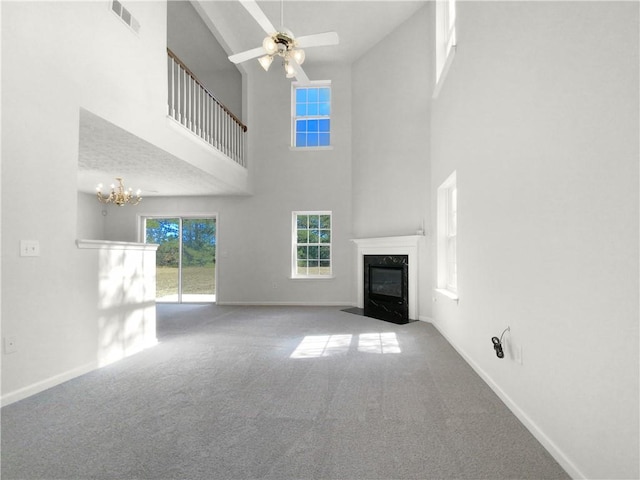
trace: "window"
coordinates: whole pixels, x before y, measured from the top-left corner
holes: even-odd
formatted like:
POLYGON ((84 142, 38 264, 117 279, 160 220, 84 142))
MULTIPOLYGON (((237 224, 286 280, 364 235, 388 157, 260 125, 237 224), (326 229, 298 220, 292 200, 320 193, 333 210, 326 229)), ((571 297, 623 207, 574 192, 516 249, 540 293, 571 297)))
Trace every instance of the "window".
POLYGON ((308 148, 329 147, 331 143, 331 86, 329 81, 322 81, 300 86, 294 82, 292 89, 292 116, 293 120, 292 135, 292 146, 298 148, 308 148))
POLYGON ((328 277, 332 275, 331 254, 331 212, 293 212, 293 244, 292 267, 292 277, 296 278, 319 277, 328 277))
POLYGON ((435 98, 438 94, 454 55, 456 44, 456 9, 455 0, 437 0, 436 5, 436 85, 434 93, 435 98))
POLYGON ((438 290, 452 298, 457 298, 458 287, 457 280, 457 197, 456 174, 455 172, 438 188, 437 197, 437 206, 438 210, 437 229, 438 290))

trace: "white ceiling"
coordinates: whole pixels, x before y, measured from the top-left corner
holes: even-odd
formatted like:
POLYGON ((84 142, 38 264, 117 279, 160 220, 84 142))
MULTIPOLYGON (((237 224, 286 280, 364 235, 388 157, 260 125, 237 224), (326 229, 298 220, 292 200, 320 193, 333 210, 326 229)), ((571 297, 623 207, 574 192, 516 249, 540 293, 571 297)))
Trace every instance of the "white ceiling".
MULTIPOLYGON (((341 42, 336 46, 311 48, 306 50, 307 62, 328 62, 351 63, 356 60, 426 4, 427 0, 404 1, 400 0, 373 1, 361 0, 348 1, 328 0, 257 0, 258 5, 276 28, 280 28, 281 6, 283 10, 284 26, 298 36, 334 31, 338 33, 341 42)), ((207 17, 205 21, 218 33, 218 41, 222 39, 230 54, 239 52, 260 46, 266 34, 239 2, 234 0, 197 1, 196 8, 207 17)))
MULTIPOLYGON (((125 178, 125 186, 142 189, 145 196, 212 195, 228 193, 214 177, 88 112, 82 111, 80 122, 78 190, 93 194, 98 183, 109 185, 115 172, 125 178)), ((285 26, 297 36, 334 31, 340 36, 339 46, 307 48, 305 65, 324 62, 352 63, 369 50, 425 5, 428 0, 406 1, 395 0, 377 1, 356 0, 352 1, 324 0, 286 0, 282 3, 285 26)), ((237 0, 193 0, 193 5, 229 55, 260 46, 266 34, 237 0)), ((276 0, 258 0, 258 4, 277 29, 280 25, 281 2, 276 0)), ((232 68, 237 68, 221 53, 216 62, 232 68)), ((385 41, 394 41, 392 36, 385 41)), ((399 52, 404 46, 398 45, 399 52)))

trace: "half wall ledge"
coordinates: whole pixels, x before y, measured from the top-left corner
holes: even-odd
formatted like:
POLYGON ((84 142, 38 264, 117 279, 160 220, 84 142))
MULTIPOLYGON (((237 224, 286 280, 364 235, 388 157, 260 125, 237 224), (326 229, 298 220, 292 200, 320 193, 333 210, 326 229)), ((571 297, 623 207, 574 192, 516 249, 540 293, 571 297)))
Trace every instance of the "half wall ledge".
POLYGON ((83 274, 86 278, 86 293, 87 301, 94 304, 93 320, 97 337, 95 357, 98 368, 107 365, 157 344, 156 329, 156 255, 158 244, 97 240, 84 240, 78 239, 76 243, 80 253, 83 274))

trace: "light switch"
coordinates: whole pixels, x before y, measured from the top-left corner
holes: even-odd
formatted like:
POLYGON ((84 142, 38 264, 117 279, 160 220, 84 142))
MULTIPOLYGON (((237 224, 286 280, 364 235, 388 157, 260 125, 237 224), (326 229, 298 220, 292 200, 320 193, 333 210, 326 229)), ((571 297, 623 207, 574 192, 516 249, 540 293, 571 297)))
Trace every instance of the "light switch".
POLYGON ((20 240, 20 256, 40 256, 40 248, 39 241, 35 240, 20 240))

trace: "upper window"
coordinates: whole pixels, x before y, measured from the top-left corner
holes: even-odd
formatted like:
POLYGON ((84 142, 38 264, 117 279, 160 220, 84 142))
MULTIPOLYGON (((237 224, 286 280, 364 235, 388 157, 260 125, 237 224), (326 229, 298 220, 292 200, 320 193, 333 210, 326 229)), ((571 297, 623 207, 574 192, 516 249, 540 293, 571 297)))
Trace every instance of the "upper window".
POLYGON ((297 148, 310 148, 327 147, 331 145, 331 86, 329 81, 322 81, 309 84, 299 85, 293 82, 292 109, 293 124, 292 133, 292 145, 297 148))
POLYGON ((332 272, 331 254, 332 222, 331 212, 293 212, 293 236, 292 277, 302 278, 307 277, 324 277, 331 276, 332 272))
POLYGON ((433 96, 437 96, 454 54, 456 45, 456 7, 455 0, 437 0, 436 5, 436 86, 433 96))
POLYGON ((437 223, 437 252, 438 288, 451 294, 450 296, 457 298, 458 285, 457 278, 457 197, 456 174, 455 172, 438 188, 437 199, 438 216, 437 223))

